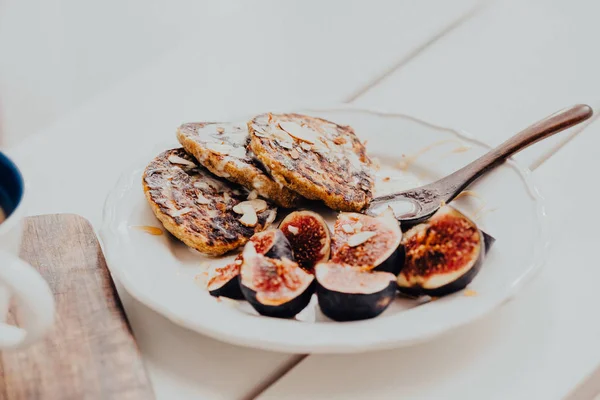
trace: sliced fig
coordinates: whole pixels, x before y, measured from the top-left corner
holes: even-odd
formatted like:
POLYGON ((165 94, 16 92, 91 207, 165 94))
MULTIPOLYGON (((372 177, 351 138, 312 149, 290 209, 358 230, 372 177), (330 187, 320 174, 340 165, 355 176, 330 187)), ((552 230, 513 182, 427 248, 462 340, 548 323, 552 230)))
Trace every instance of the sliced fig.
POLYGON ((279 228, 287 238, 291 245, 295 260, 303 268, 313 274, 316 263, 329 260, 330 252, 331 241, 329 228, 323 218, 317 213, 310 211, 295 211, 286 216, 279 226, 279 228))
POLYGON ((357 213, 340 213, 334 227, 334 234, 332 242, 332 254, 331 261, 344 264, 380 271, 390 272, 397 275, 402 268, 404 259, 404 250, 401 244, 403 234, 392 210, 388 209, 378 216, 374 217, 357 213))
MULTIPOLYGON (((216 297, 220 296, 235 299, 243 299, 244 297, 240 288, 238 276, 240 272, 240 267, 243 261, 242 254, 238 254, 234 262, 223 267, 214 267, 209 273, 209 279, 207 285, 210 294, 216 297)), ((293 260, 292 250, 290 244, 282 232, 277 229, 270 229, 265 231, 254 234, 250 239, 254 246, 256 252, 274 259, 281 259, 285 258, 293 260)))
POLYGON ((388 272, 369 271, 356 267, 330 262, 318 264, 315 269, 315 275, 317 282, 317 296, 320 309, 328 317, 337 321, 348 321, 369 319, 380 315, 393 301, 396 291, 396 276, 388 272))
POLYGON ((212 296, 219 297, 225 297, 238 300, 243 299, 244 297, 240 288, 238 276, 239 274, 242 261, 239 255, 234 262, 222 267, 218 267, 212 268, 209 272, 209 278, 207 284, 207 289, 212 296))
POLYGON ((308 304, 314 291, 314 276, 303 270, 297 263, 286 258, 279 260, 269 258, 257 253, 253 243, 248 241, 242 255, 243 260, 240 273, 240 287, 244 296, 259 314, 279 318, 292 318, 305 308, 308 304))
POLYGON ((398 287, 402 293, 415 296, 421 295, 442 296, 461 290, 469 284, 480 270, 485 252, 485 238, 474 222, 452 207, 444 206, 439 210, 427 221, 413 227, 404 234, 403 242, 406 252, 405 264, 397 279, 398 287))
POLYGON ((250 239, 254 244, 256 252, 270 258, 277 259, 281 259, 286 258, 294 262, 294 257, 291 244, 290 243, 282 231, 278 229, 270 229, 265 231, 254 234, 250 239))

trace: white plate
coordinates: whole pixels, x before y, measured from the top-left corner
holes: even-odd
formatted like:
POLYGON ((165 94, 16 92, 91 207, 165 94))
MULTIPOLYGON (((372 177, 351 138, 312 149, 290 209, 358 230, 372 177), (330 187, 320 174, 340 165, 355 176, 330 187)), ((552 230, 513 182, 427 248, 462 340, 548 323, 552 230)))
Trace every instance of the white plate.
MULTIPOLYGON (((398 298, 384 314, 372 320, 339 323, 327 320, 319 311, 315 299, 294 321, 257 316, 246 303, 214 299, 202 286, 203 274, 209 261, 223 263, 228 260, 206 258, 186 247, 168 235, 152 236, 134 227, 139 226, 160 226, 143 197, 141 175, 146 163, 156 154, 146 154, 133 166, 124 172, 105 204, 103 225, 100 232, 110 270, 134 297, 179 324, 217 339, 240 345, 287 352, 320 353, 343 353, 404 346, 423 341, 481 317, 512 297, 542 264, 547 243, 544 225, 545 216, 540 196, 530 180, 528 171, 512 162, 504 164, 470 187, 479 197, 465 196, 452 203, 477 221, 480 227, 497 239, 486 259, 481 271, 469 287, 470 293, 460 292, 428 303, 398 298)), ((410 117, 344 107, 333 109, 305 110, 301 112, 353 126, 359 137, 368 140, 369 154, 384 159, 407 160, 408 172, 424 183, 448 174, 487 151, 488 147, 458 132, 428 124, 410 117)))

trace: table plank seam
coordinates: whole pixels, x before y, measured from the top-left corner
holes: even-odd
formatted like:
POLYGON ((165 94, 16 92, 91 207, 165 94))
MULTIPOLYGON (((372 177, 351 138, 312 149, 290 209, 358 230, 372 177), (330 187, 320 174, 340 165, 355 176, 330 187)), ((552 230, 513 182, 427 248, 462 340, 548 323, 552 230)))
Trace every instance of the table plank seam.
POLYGON ((466 13, 446 26, 428 40, 417 47, 412 51, 392 65, 382 73, 360 87, 350 95, 343 100, 343 103, 351 103, 366 93, 373 88, 379 85, 398 70, 420 55, 424 51, 467 21, 479 13, 492 0, 484 0, 476 5, 466 13))
MULTIPOLYGON (((582 132, 600 116, 599 112, 595 111, 595 114, 587 121, 586 121, 579 126, 573 129, 573 131, 565 138, 549 149, 540 156, 536 158, 533 162, 529 164, 529 170, 534 171, 542 165, 549 159, 559 151, 566 145, 574 139, 582 132)), ((594 106, 593 108, 596 110, 600 107, 594 106)))

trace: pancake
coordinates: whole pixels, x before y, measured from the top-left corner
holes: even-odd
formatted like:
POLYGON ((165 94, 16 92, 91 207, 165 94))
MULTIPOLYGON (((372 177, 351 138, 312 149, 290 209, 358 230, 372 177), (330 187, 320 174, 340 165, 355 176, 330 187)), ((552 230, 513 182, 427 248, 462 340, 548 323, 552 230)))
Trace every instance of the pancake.
POLYGON ((214 176, 206 169, 198 165, 196 160, 181 148, 164 151, 149 163, 143 175, 143 186, 146 197, 155 215, 169 232, 187 245, 203 253, 211 255, 221 255, 246 243, 252 235, 267 228, 276 217, 276 208, 262 199, 247 200, 249 193, 246 189, 214 176))
POLYGON ((255 191, 260 196, 270 200, 280 206, 287 208, 294 207, 299 201, 301 197, 296 193, 276 182, 263 170, 261 165, 253 156, 247 147, 250 138, 246 124, 220 123, 189 123, 181 125, 177 131, 177 138, 186 151, 194 156, 200 164, 216 175, 255 191))
POLYGON ((326 120, 298 114, 272 114, 268 113, 256 117, 248 123, 251 139, 250 144, 252 151, 273 178, 288 188, 309 199, 321 200, 332 209, 342 211, 360 211, 371 201, 373 189, 372 162, 367 156, 365 146, 359 141, 351 127, 338 125, 326 120))

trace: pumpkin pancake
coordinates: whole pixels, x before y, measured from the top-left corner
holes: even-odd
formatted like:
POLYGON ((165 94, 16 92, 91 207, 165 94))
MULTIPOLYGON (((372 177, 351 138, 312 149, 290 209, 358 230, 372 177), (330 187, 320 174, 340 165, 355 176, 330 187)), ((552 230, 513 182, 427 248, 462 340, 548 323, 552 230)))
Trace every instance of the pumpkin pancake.
POLYGON ((298 114, 269 114, 258 115, 248 123, 251 138, 250 145, 254 154, 273 178, 288 188, 309 199, 321 200, 332 209, 343 211, 360 211, 371 201, 374 182, 371 169, 372 161, 367 157, 365 147, 357 138, 352 128, 348 126, 341 126, 326 120, 298 114))
POLYGON ((221 255, 246 243, 252 235, 267 228, 276 217, 276 207, 261 199, 248 199, 249 192, 244 188, 217 177, 198 164, 183 148, 166 150, 149 163, 143 175, 143 186, 146 197, 155 215, 169 232, 187 245, 209 255, 221 255))
POLYGON ((181 125, 177 131, 177 138, 186 151, 194 156, 200 164, 216 175, 255 191, 260 196, 270 200, 280 206, 288 208, 295 207, 301 198, 299 195, 275 181, 264 171, 247 146, 250 139, 246 124, 222 123, 188 123, 181 125))

